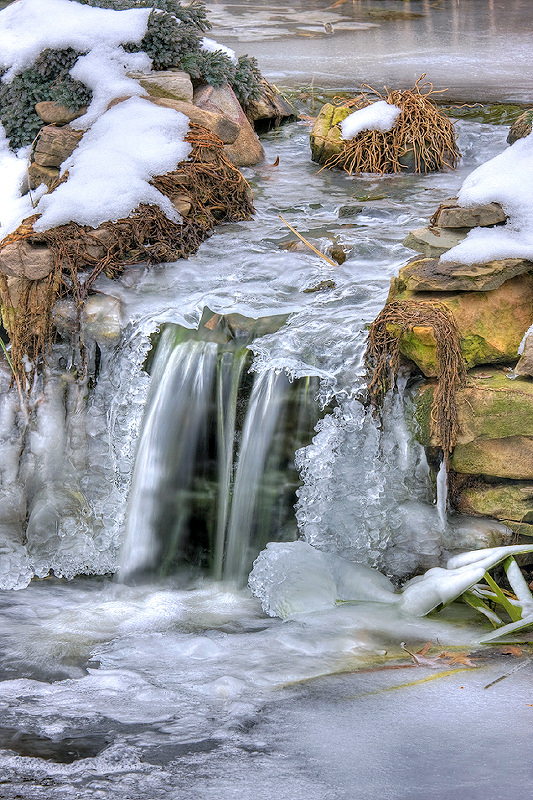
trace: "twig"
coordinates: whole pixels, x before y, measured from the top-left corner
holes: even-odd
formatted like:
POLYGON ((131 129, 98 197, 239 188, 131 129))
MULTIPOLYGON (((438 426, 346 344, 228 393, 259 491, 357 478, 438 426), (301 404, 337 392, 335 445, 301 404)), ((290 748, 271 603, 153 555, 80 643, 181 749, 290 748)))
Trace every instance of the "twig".
POLYGON ((316 254, 326 261, 329 264, 334 267, 338 266, 337 263, 330 259, 316 248, 304 237, 294 228, 280 215, 278 215, 284 224, 305 244, 316 254))

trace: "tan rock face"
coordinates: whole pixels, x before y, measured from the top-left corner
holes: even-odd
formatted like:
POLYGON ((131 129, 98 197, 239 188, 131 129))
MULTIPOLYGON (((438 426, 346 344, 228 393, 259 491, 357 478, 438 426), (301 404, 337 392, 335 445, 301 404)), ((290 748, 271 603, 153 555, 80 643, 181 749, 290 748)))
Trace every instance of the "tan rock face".
MULTIPOLYGON (((481 364, 489 364, 514 361, 518 358, 518 348, 525 333, 533 322, 533 274, 527 273, 507 281, 493 291, 459 292, 455 294, 443 292, 427 292, 414 295, 410 292, 398 292, 398 283, 393 280, 389 300, 416 297, 416 299, 443 303, 452 311, 459 329, 461 350, 468 368, 481 364)), ((430 329, 419 331, 415 328, 412 332, 403 334, 400 343, 401 352, 415 363, 428 378, 436 375, 436 343, 430 329)))
POLYGON ((231 144, 235 142, 241 131, 241 127, 238 123, 219 113, 215 113, 204 109, 199 108, 191 103, 165 98, 151 98, 154 103, 163 107, 171 108, 184 114, 194 123, 201 125, 214 133, 221 139, 224 144, 231 144))
POLYGON ((217 88, 206 85, 202 86, 195 90, 194 97, 194 104, 204 110, 223 115, 239 125, 240 132, 236 140, 231 144, 225 145, 225 152, 229 160, 237 167, 246 166, 253 166, 264 160, 265 154, 261 144, 250 123, 246 117, 232 89, 227 84, 217 88))
POLYGON ((256 100, 250 101, 247 108, 247 117, 253 123, 263 123, 272 122, 278 125, 282 119, 297 118, 297 111, 287 99, 281 94, 277 88, 271 85, 264 79, 261 80, 261 96, 256 100))
POLYGON ((455 506, 460 513, 493 517, 502 520, 529 523, 533 523, 533 484, 525 482, 492 484, 483 482, 478 482, 472 486, 467 486, 458 493, 455 500, 455 506))
POLYGON ((39 166, 49 168, 59 168, 65 159, 69 157, 77 146, 83 136, 83 132, 75 130, 67 126, 59 128, 51 125, 43 128, 40 133, 36 141, 33 154, 34 162, 39 166))
POLYGON ((451 461, 451 465, 454 470, 460 473, 491 476, 504 478, 524 480, 533 480, 533 437, 515 436, 501 439, 478 439, 465 445, 457 445, 454 450, 451 461))
POLYGON ((169 70, 167 71, 155 71, 147 74, 131 73, 131 77, 135 77, 143 88, 153 97, 168 98, 192 103, 193 99, 193 86, 189 75, 185 72, 177 70, 169 70))
POLYGON ((461 207, 456 203, 457 198, 454 198, 442 204, 432 220, 434 225, 443 228, 471 228, 481 226, 490 226, 505 222, 507 218, 500 204, 496 203, 491 203, 470 208, 461 207))
POLYGON ((43 101, 36 104, 35 110, 40 119, 47 124, 65 125, 85 114, 87 109, 83 107, 76 110, 72 110, 54 101, 43 101))
MULTIPOLYGON (((523 259, 507 259, 491 261, 486 263, 468 265, 447 263, 437 258, 415 258, 400 269, 396 286, 399 291, 434 292, 449 292, 490 291, 498 288, 506 281, 524 273, 533 272, 533 262, 523 259)), ((415 231, 408 238, 420 232, 415 231)), ((410 246, 405 239, 404 244, 410 246)), ((420 229, 426 231, 430 229, 420 229)))
POLYGON ((522 355, 521 355, 520 359, 514 369, 515 374, 521 376, 528 376, 533 377, 533 335, 529 334, 526 338, 522 355))
POLYGON ((29 188, 33 190, 43 183, 49 188, 59 179, 60 171, 56 168, 42 167, 35 163, 32 163, 28 170, 29 184, 29 188))
POLYGON ((11 277, 24 278, 31 280, 39 280, 48 276, 52 270, 54 262, 52 252, 46 244, 40 245, 32 244, 24 240, 19 240, 6 245, 0 251, 0 272, 11 277))

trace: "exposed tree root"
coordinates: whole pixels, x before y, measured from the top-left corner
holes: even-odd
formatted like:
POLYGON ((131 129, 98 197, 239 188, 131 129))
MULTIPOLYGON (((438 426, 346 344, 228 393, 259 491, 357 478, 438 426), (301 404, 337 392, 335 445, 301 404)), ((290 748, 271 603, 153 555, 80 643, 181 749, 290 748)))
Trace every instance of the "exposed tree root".
POLYGON ((455 397, 457 390, 466 383, 466 370, 459 343, 459 333, 453 314, 444 304, 432 301, 403 300, 388 303, 370 327, 368 343, 365 358, 371 376, 368 387, 371 402, 376 409, 381 407, 385 394, 394 384, 400 365, 400 339, 403 333, 410 331, 416 326, 431 327, 436 341, 437 383, 433 396, 431 415, 431 434, 442 449, 447 462, 455 443, 459 429, 458 415, 455 397))

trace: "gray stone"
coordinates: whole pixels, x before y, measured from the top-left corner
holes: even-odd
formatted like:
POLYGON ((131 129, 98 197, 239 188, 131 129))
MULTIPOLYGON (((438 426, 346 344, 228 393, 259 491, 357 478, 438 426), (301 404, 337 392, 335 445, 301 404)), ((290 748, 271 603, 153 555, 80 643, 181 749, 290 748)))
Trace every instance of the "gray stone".
POLYGON ((86 113, 86 107, 84 107, 74 110, 68 108, 55 101, 43 101, 36 104, 35 110, 40 119, 47 124, 65 125, 76 119, 86 113))
POLYGON ((522 274, 533 271, 533 262, 522 259, 510 259, 496 260, 480 264, 465 265, 443 262, 435 258, 415 258, 399 270, 398 286, 403 291, 436 292, 490 291, 498 288, 508 280, 522 274))
POLYGON ((456 245, 465 238, 468 232, 468 228, 449 230, 445 230, 441 228, 434 228, 426 227, 411 231, 403 242, 404 246, 417 251, 428 257, 437 258, 444 253, 456 245))
POLYGON ((231 144, 235 142, 241 131, 240 125, 222 114, 199 108, 191 103, 167 98, 151 98, 154 103, 163 107, 171 108, 184 114, 194 123, 201 125, 215 134, 221 139, 224 144, 231 144))
POLYGON ((216 87, 204 85, 195 90, 194 97, 194 104, 202 109, 223 115, 239 125, 241 130, 234 143, 225 145, 224 149, 227 157, 236 167, 247 166, 253 166, 265 160, 265 154, 261 144, 230 86, 226 84, 221 87, 216 87))
POLYGON ((193 99, 193 86, 189 75, 185 72, 177 70, 169 70, 165 71, 154 71, 146 74, 140 73, 130 73, 130 76, 135 78, 143 88, 153 97, 168 98, 192 103, 193 99))
POLYGON ((457 198, 452 198, 441 205, 431 220, 432 225, 441 228, 464 228, 485 227, 503 223, 507 219, 506 215, 501 206, 497 203, 491 203, 470 208, 462 207, 457 204, 457 198))
POLYGON ((279 125, 282 120, 296 119, 298 115, 296 108, 282 95, 276 87, 271 85, 265 79, 261 79, 261 93, 258 99, 249 101, 246 111, 248 119, 254 124, 258 124, 262 127, 265 125, 279 125))
POLYGON ((7 244, 0 251, 0 272, 5 275, 17 278, 25 278, 29 280, 39 280, 48 276, 53 269, 54 259, 51 249, 45 244, 32 244, 26 240, 21 239, 7 244))

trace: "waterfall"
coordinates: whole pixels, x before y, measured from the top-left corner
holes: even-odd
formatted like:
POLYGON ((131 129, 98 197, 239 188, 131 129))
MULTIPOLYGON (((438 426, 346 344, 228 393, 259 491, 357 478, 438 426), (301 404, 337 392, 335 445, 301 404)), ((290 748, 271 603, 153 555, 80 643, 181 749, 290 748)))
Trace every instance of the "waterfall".
POLYGON ((285 374, 270 370, 258 374, 247 371, 252 356, 239 336, 226 341, 204 341, 172 324, 162 334, 152 366, 152 383, 137 452, 126 517, 125 538, 120 561, 119 578, 125 582, 142 575, 170 574, 184 564, 208 569, 215 578, 244 583, 255 557, 268 541, 297 537, 293 510, 298 482, 294 460, 294 451, 311 440, 317 417, 313 379, 290 382, 285 374))

